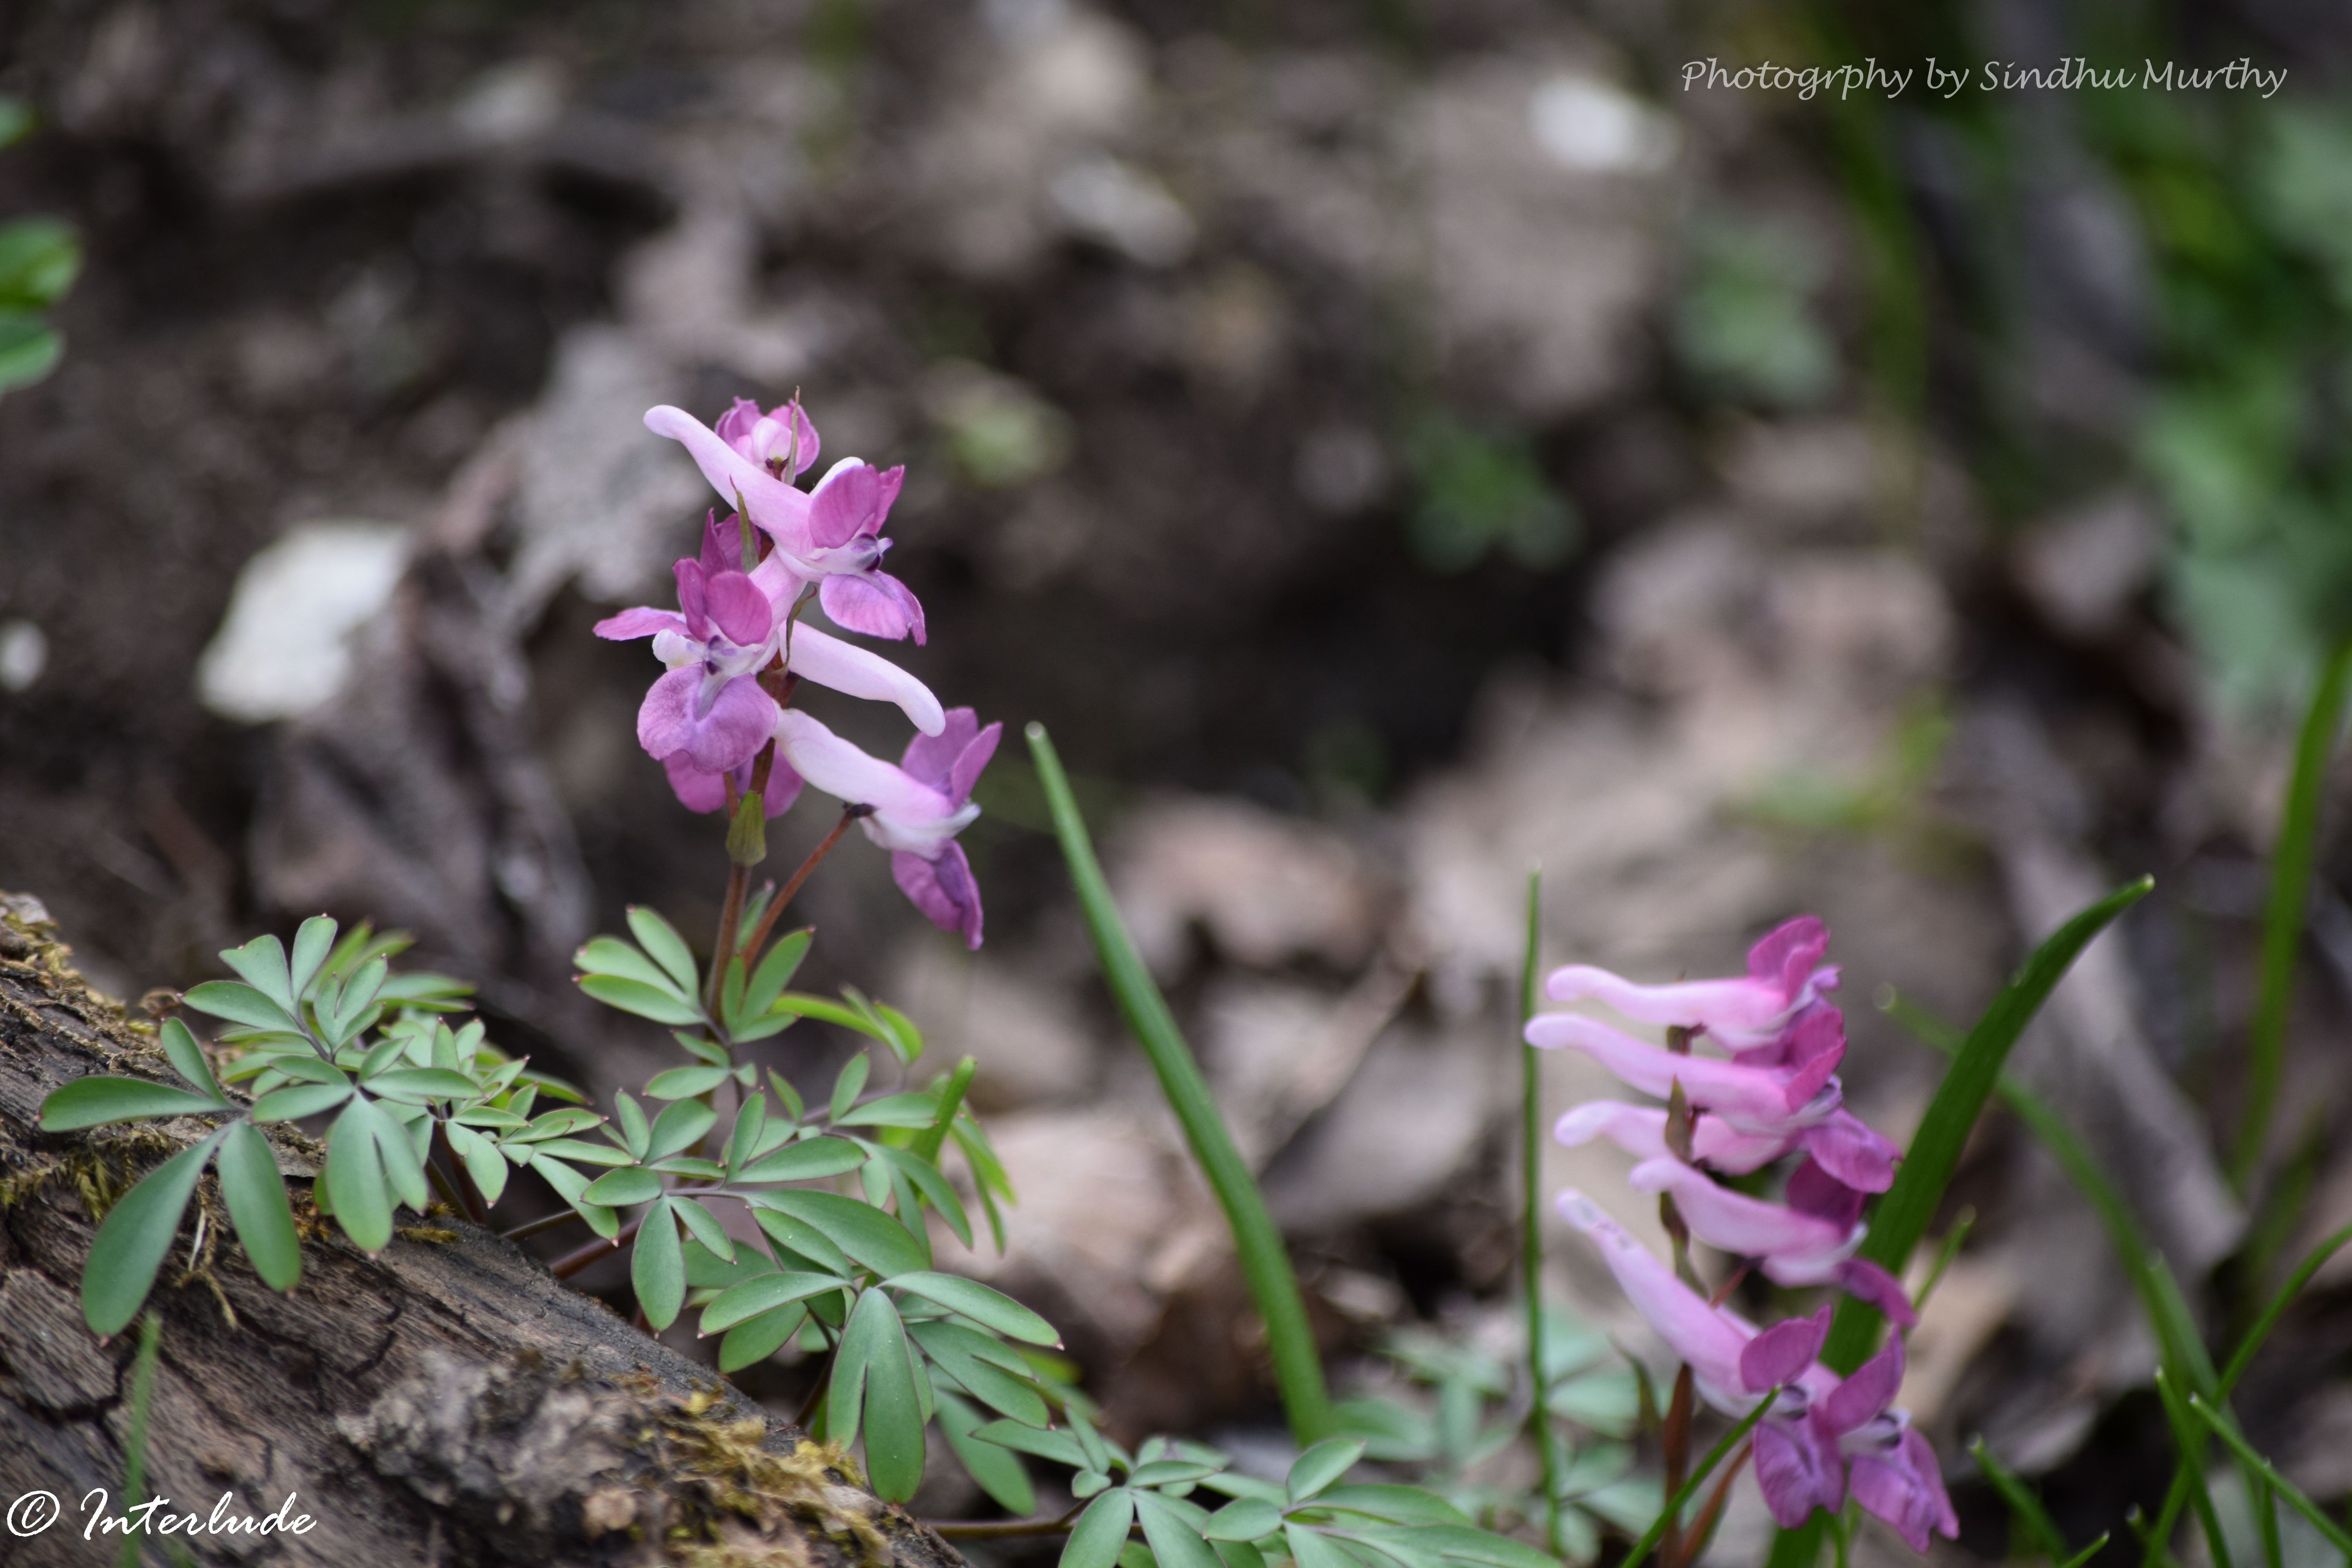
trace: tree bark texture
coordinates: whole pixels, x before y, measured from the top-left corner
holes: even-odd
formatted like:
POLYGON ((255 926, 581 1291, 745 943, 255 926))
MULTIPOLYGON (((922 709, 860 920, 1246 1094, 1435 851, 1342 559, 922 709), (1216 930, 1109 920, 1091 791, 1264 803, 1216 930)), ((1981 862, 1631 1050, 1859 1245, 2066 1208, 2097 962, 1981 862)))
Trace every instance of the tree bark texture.
MULTIPOLYGON (((688 1564, 703 1568, 962 1568, 955 1549, 857 1484, 853 1463, 747 1400, 709 1370, 666 1349, 497 1237, 437 1213, 371 1258, 318 1222, 306 1200, 321 1150, 297 1131, 270 1130, 305 1235, 300 1284, 283 1296, 265 1287, 232 1244, 214 1179, 206 1176, 150 1302, 163 1324, 146 1453, 146 1491, 184 1512, 264 1518, 292 1494, 315 1524, 307 1533, 173 1535, 198 1563, 373 1567, 510 1563, 688 1564)), ((37 1130, 41 1100, 69 1079, 105 1073, 173 1082, 152 1028, 85 987, 37 900, 0 894, 0 1510, 36 1490, 55 1494, 63 1517, 37 1535, 0 1530, 0 1560, 14 1568, 77 1568, 116 1562, 121 1536, 84 1538, 84 1498, 100 1488, 121 1508, 136 1329, 102 1344, 82 1322, 79 1272, 103 1208, 140 1176, 205 1131, 194 1119, 49 1135, 37 1130)), ((161 1541, 148 1539, 144 1561, 167 1562, 161 1541)))

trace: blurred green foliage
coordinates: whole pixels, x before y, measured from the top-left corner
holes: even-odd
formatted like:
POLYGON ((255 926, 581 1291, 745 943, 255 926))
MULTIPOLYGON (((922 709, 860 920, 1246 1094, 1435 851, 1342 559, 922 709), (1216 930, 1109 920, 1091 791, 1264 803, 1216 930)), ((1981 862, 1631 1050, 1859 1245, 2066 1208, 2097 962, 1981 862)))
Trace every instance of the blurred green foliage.
POLYGON ((1547 570, 1565 563, 1581 542, 1580 523, 1572 503, 1551 485, 1525 438, 1481 430, 1442 410, 1423 416, 1411 428, 1403 450, 1419 494, 1406 519, 1408 542, 1417 560, 1433 571, 1449 574, 1468 570, 1496 550, 1528 570, 1547 570))
MULTIPOLYGON (((47 311, 68 290, 82 265, 79 243, 70 226, 54 219, 29 218, 0 226, 0 393, 38 382, 52 371, 62 354, 62 337, 47 320, 47 311)), ((19 100, 0 94, 0 149, 23 138, 32 128, 32 112, 19 100)))
POLYGON ((1700 216, 1689 231, 1687 272, 1672 310, 1671 339, 1679 363, 1704 389, 1727 401, 1790 410, 1819 404, 1836 391, 1839 376, 1837 342, 1817 315, 1814 300, 1826 277, 1826 264, 1818 244, 1794 226, 1721 213, 1700 216))

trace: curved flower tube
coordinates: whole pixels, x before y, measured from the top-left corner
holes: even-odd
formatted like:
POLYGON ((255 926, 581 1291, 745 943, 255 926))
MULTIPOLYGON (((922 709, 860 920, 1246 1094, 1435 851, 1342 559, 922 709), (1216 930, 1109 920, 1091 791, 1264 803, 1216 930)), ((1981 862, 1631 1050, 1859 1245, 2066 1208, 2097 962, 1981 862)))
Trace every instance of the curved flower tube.
MULTIPOLYGON (((1898 1282, 1876 1265, 1853 1256, 1867 1231, 1858 1218, 1861 1194, 1853 1194, 1851 1206, 1831 1198, 1827 1214, 1769 1203, 1720 1187, 1693 1167, 1670 1158, 1647 1160, 1629 1173, 1628 1183, 1638 1191, 1670 1194, 1694 1237, 1726 1252, 1754 1258, 1766 1277, 1789 1287, 1832 1284, 1878 1307, 1905 1328, 1916 1324, 1916 1316, 1898 1282)), ((1800 1196, 1811 1195, 1819 1182, 1796 1184, 1800 1196)))
POLYGON ((1757 1136, 1790 1136, 1829 1117, 1841 1103, 1836 1078, 1825 1075, 1816 1083, 1810 1074, 1796 1075, 1668 1051, 1639 1042, 1598 1021, 1572 1013, 1541 1014, 1528 1024, 1524 1037, 1528 1044, 1544 1048, 1573 1047, 1584 1051, 1635 1089, 1667 1100, 1677 1081, 1693 1108, 1716 1113, 1736 1131, 1757 1136))
MULTIPOLYGON (((1663 1108, 1646 1108, 1612 1100, 1599 1100, 1570 1108, 1557 1121, 1553 1137, 1564 1146, 1577 1146, 1601 1136, 1641 1160, 1671 1158, 1664 1136, 1668 1112, 1663 1108)), ((1729 1174, 1747 1174, 1783 1155, 1790 1146, 1784 1138, 1738 1133, 1718 1117, 1702 1114, 1695 1119, 1692 1155, 1701 1164, 1729 1174)))
POLYGON ((1628 1017, 1649 1023, 1702 1029, 1727 1049, 1738 1052, 1771 1047, 1796 1016, 1838 983, 1838 966, 1820 963, 1829 941, 1826 927, 1816 916, 1802 916, 1784 923, 1756 943, 1749 952, 1747 976, 1644 986, 1592 965, 1570 965, 1554 972, 1547 981, 1547 993, 1554 1002, 1597 997, 1628 1017))
POLYGON ((937 926, 961 933, 971 949, 982 944, 982 914, 978 889, 956 835, 980 815, 980 808, 968 796, 1001 738, 1001 722, 981 728, 971 709, 948 710, 940 735, 916 737, 897 766, 870 756, 803 711, 786 710, 774 727, 779 752, 808 783, 848 803, 871 808, 860 823, 870 840, 891 852, 893 877, 908 897, 937 926))

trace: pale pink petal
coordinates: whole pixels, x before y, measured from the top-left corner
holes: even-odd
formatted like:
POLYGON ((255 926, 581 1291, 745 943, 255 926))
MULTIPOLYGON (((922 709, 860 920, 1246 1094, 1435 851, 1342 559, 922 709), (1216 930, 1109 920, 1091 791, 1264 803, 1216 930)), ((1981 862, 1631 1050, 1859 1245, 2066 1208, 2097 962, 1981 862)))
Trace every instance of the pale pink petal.
POLYGON ((1669 1098, 1673 1085, 1679 1080, 1691 1105, 1724 1115, 1738 1131, 1760 1134, 1795 1128, 1829 1113, 1834 1100, 1818 1105, 1801 1099, 1791 1104, 1782 1075, 1708 1058, 1681 1055, 1637 1042, 1605 1025, 1574 1013, 1542 1014, 1529 1022, 1524 1034, 1528 1044, 1545 1048, 1573 1047, 1586 1052, 1635 1089, 1663 1099, 1669 1098))
POLYGON ((767 739, 777 716, 776 705, 751 679, 739 679, 726 684, 704 713, 696 712, 704 674, 699 668, 690 666, 666 673, 653 685, 641 707, 637 730, 641 745, 658 761, 683 753, 698 771, 720 773, 749 761, 767 739))
POLYGON ((974 709, 963 707, 946 711, 943 726, 935 733, 921 735, 909 742, 899 765, 910 775, 960 802, 961 798, 952 787, 956 762, 978 737, 981 730, 974 709))
POLYGON ((1749 1335, 1685 1285, 1668 1268, 1622 1229, 1583 1194, 1571 1189, 1559 1194, 1557 1207, 1568 1223, 1591 1239, 1633 1305, 1675 1352, 1692 1367, 1699 1390, 1718 1408, 1742 1415, 1754 1400, 1747 1399, 1738 1361, 1749 1335))
POLYGON ((875 758, 836 735, 809 714, 795 709, 784 710, 774 723, 780 750, 808 783, 846 803, 872 805, 877 813, 913 822, 949 817, 955 810, 942 794, 908 776, 903 770, 875 758))
POLYGON ((1739 1256, 1794 1264, 1801 1269, 1812 1263, 1830 1268, 1854 1240, 1851 1227, 1839 1227, 1814 1217, 1721 1187, 1694 1167, 1671 1159, 1645 1161, 1629 1173, 1628 1183, 1638 1191, 1671 1194, 1693 1235, 1711 1246, 1739 1256))
POLYGON ((942 732, 946 719, 937 699, 924 683, 876 654, 802 623, 792 628, 787 668, 806 679, 853 697, 896 703, 920 731, 933 735, 942 732))
POLYGON ((684 617, 677 613, 641 606, 625 610, 613 616, 599 622, 593 628, 597 637, 611 640, 629 640, 669 631, 684 634, 688 628, 684 617))
POLYGON ((666 405, 648 410, 643 422, 655 433, 679 441, 719 496, 730 504, 740 500, 755 524, 777 537, 779 543, 798 552, 805 551, 809 497, 793 486, 769 474, 684 411, 666 405))
POLYGON ((1788 921, 1759 941, 1748 952, 1748 966, 1750 976, 1777 985, 1784 998, 1793 998, 1801 993, 1825 954, 1829 939, 1826 926, 1817 916, 1804 915, 1788 921))
MULTIPOLYGON (((1560 1118, 1553 1131, 1556 1141, 1571 1147, 1602 1136, 1638 1159, 1664 1158, 1670 1154, 1664 1137, 1667 1113, 1664 1108, 1638 1106, 1604 1100, 1573 1108, 1560 1118)), ((1787 1136, 1757 1136, 1738 1132, 1716 1115, 1698 1115, 1693 1131, 1693 1157, 1701 1165, 1729 1174, 1743 1174, 1762 1167, 1785 1153, 1791 1145, 1787 1136)))
POLYGON ((920 604, 904 584, 887 574, 877 571, 856 574, 832 573, 821 578, 820 601, 827 616, 846 630, 893 640, 910 637, 919 646, 927 642, 927 627, 920 604))
POLYGON ((809 495, 809 537, 817 549, 837 549, 862 534, 874 534, 881 527, 887 503, 881 474, 861 459, 846 457, 835 465, 809 495))

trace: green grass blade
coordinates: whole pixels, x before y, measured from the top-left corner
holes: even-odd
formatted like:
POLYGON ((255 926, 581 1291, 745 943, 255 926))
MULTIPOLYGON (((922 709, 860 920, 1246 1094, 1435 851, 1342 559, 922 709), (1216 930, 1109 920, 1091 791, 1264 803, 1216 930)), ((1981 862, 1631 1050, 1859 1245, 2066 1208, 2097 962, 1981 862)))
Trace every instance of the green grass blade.
POLYGON ((1545 1321, 1542 1307, 1541 1162, 1544 1137, 1540 1104, 1538 1052, 1524 1041, 1524 1030, 1537 1009, 1539 963, 1540 871, 1529 868, 1525 915, 1526 932, 1517 1017, 1522 1066, 1522 1240, 1528 1363, 1531 1394, 1528 1431, 1538 1457, 1541 1495, 1545 1500, 1545 1542, 1555 1556, 1563 1552, 1558 1447, 1547 1407, 1545 1321))
MULTIPOLYGON (((141 1338, 133 1369, 130 1409, 124 1442, 125 1462, 121 1517, 127 1519, 145 1500, 145 1458, 153 1387, 160 1351, 160 1319, 152 1309, 141 1318, 141 1338)), ((142 1555, 140 1532, 126 1531, 118 1554, 118 1568, 137 1568, 142 1555)))
MULTIPOLYGON (((2085 946, 2102 931, 2152 888, 2152 879, 2141 878, 2075 915, 2039 947, 2018 973, 1995 997, 1966 1040, 1937 1090, 1890 1190, 1879 1202, 1860 1255, 1900 1278, 1911 1253, 1927 1228, 1958 1163, 1961 1151, 1986 1101, 1996 1090, 2003 1065, 2017 1038, 2085 946)), ((1874 1344, 1880 1313, 1850 1297, 1842 1300, 1822 1359, 1835 1372, 1849 1373, 1867 1359, 1874 1344)))
MULTIPOLYGON (((2155 1376, 2156 1388, 2174 1433, 2176 1444, 2182 1455, 2181 1480, 2175 1483, 2197 1515, 2205 1534, 2213 1568, 2232 1568, 2231 1558, 2203 1476, 2202 1455, 2204 1447, 2201 1430, 2179 1390, 2161 1368, 2155 1376)), ((2169 1532, 2169 1525, 2159 1521, 2159 1533, 2151 1536, 2151 1551, 2162 1550, 2169 1532)), ((2177 1517, 2177 1508, 2168 1508, 2167 1519, 2177 1517)))
POLYGON ((2189 1411, 2217 1436, 2265 1486, 2305 1518, 2334 1548, 2352 1561, 2352 1536, 2250 1446, 2225 1415, 2192 1394, 2186 1402, 2189 1411))
POLYGON ((2230 1172, 2240 1192, 2247 1191, 2260 1162, 2281 1079, 2285 1030, 2294 975, 2307 911, 2325 773, 2352 685, 2352 637, 2332 646, 2299 734, 2278 842, 2273 858, 2272 882, 2263 933, 2261 984, 2250 1038, 2246 1104, 2230 1172))
POLYGON ((1295 1272, 1258 1187, 1234 1144, 1202 1074, 1160 993, 1133 946, 1108 890, 1063 768, 1043 726, 1032 723, 1025 732, 1104 978, 1130 1031, 1147 1056, 1199 1164, 1229 1222, 1243 1272, 1265 1327, 1277 1384, 1294 1439, 1304 1447, 1334 1434, 1335 1425, 1318 1354, 1295 1272))
MULTIPOLYGON (((1860 1255, 1901 1278, 1911 1252, 1931 1222, 1986 1100, 1995 1091, 2008 1054, 2024 1028, 2088 942, 2154 886, 2145 876, 2076 914, 2042 944, 1997 995, 1967 1037, 1932 1100, 1889 1192, 1880 1200, 1860 1255)), ((1873 1352, 1882 1314, 1850 1297, 1840 1300, 1821 1360, 1840 1374, 1851 1373, 1873 1352)), ((1809 1568, 1818 1561, 1827 1531, 1819 1513, 1801 1526, 1778 1531, 1768 1568, 1809 1568)))
MULTIPOLYGON (((2069 1557, 2064 1538, 2037 1495, 1997 1460, 1983 1437, 1978 1436, 1968 1448, 1971 1458, 2009 1507, 2022 1533, 2031 1538, 2033 1549, 2047 1554, 2054 1564, 2069 1557)), ((2015 1541, 2011 1541, 2011 1556, 2018 1555, 2015 1541)))
POLYGON ((2294 1299, 2327 1260, 2352 1239, 2352 1224, 2332 1234, 2311 1251, 2273 1297, 2249 1330, 2220 1376, 2219 1390, 2226 1398, 2294 1299))
MULTIPOLYGON (((1712 1471, 1722 1463, 1768 1412, 1780 1393, 1777 1388, 1767 1394, 1708 1451, 1621 1564, 1619 1568, 1636 1568, 1655 1549, 1672 1521, 1676 1521, 1712 1471)), ((1783 1535, 1796 1535, 1799 1531, 1784 1531, 1783 1535)))

